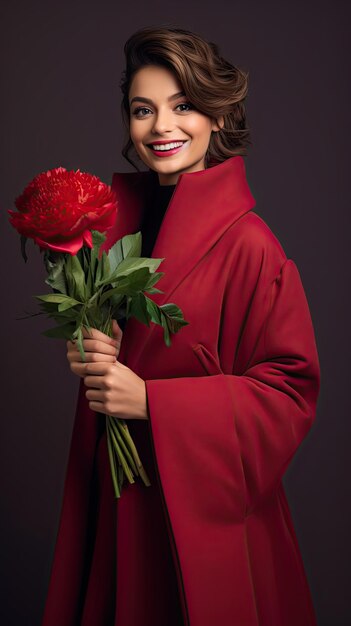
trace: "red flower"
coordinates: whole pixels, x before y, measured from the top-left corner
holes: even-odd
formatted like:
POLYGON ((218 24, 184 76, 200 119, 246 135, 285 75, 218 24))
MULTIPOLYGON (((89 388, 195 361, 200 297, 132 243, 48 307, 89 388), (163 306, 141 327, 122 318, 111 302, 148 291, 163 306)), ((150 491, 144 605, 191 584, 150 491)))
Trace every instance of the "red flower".
POLYGON ((117 211, 117 201, 114 191, 97 177, 88 173, 77 171, 68 171, 61 166, 38 175, 30 182, 19 197, 15 201, 18 212, 9 210, 11 223, 20 234, 28 238, 32 238, 40 247, 75 255, 84 244, 93 248, 91 230, 105 231, 114 225, 117 211))

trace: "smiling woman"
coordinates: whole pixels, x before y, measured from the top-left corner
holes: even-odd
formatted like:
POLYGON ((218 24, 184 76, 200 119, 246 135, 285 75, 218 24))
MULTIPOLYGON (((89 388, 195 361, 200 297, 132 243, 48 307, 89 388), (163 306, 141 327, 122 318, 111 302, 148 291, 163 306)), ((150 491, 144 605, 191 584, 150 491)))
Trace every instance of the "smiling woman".
POLYGON ((69 458, 58 536, 42 626, 316 626, 309 588, 282 482, 286 468, 314 421, 320 381, 319 362, 308 304, 297 268, 263 219, 251 209, 256 205, 246 178, 243 156, 250 141, 244 106, 248 75, 221 57, 216 45, 182 28, 145 28, 132 35, 125 45, 126 69, 121 86, 123 95, 122 110, 129 137, 121 153, 139 171, 113 174, 112 186, 118 199, 118 219, 102 245, 107 251, 121 236, 143 230, 143 250, 162 260, 162 275, 153 298, 159 306, 175 298, 189 324, 176 335, 169 350, 164 344, 162 331, 154 324, 149 327, 129 318, 123 331, 115 324, 116 355, 110 338, 101 333, 83 341, 90 360, 88 376, 83 369, 78 350, 70 349, 71 371, 82 376, 69 458), (124 415, 152 485, 126 484, 118 501, 114 499, 106 440, 100 421, 106 397, 116 416, 124 415), (132 149, 146 169, 141 172, 128 154, 132 149))
MULTIPOLYGON (((188 144, 200 137, 202 128, 206 131, 201 141, 206 144, 203 157, 199 158, 198 152, 204 151, 196 146, 189 160, 194 160, 192 171, 208 167, 211 161, 220 162, 232 156, 247 154, 247 148, 251 143, 249 129, 247 125, 244 102, 248 91, 248 74, 221 57, 216 43, 205 41, 199 36, 182 29, 159 29, 145 28, 131 36, 125 45, 126 66, 121 83, 122 96, 122 115, 127 131, 127 139, 121 153, 138 170, 137 164, 128 156, 133 149, 144 164, 144 156, 152 156, 144 148, 147 142, 154 145, 161 141, 180 140, 188 144), (138 140, 138 129, 136 118, 144 123, 145 119, 144 145, 137 148, 134 137, 138 140), (164 83, 162 90, 158 78, 164 83)), ((162 168, 169 168, 168 164, 162 162, 162 168)), ((153 166, 158 162, 154 160, 149 166, 153 166)), ((178 155, 183 157, 183 149, 178 155)))
POLYGON ((152 169, 158 172, 160 185, 175 184, 180 173, 199 171, 205 169, 205 159, 212 132, 217 132, 223 124, 223 115, 218 123, 194 108, 184 97, 180 82, 172 72, 166 68, 151 65, 140 69, 136 72, 131 82, 129 93, 131 110, 130 123, 130 136, 134 146, 141 160, 152 169), (140 106, 135 103, 147 103, 150 107, 140 106))

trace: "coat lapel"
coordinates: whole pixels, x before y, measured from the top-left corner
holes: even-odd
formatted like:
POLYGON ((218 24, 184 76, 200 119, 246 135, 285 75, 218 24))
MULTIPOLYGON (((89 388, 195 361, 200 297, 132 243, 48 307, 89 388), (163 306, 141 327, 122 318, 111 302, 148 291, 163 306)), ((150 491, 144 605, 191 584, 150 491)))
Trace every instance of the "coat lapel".
POLYGON ((159 270, 166 273, 156 285, 165 293, 152 296, 159 306, 168 301, 173 291, 230 226, 244 213, 253 207, 255 203, 246 181, 244 170, 244 163, 242 157, 234 157, 208 169, 181 175, 169 204, 152 253, 153 258, 164 258, 159 270))
MULTIPOLYGON (((164 259, 158 270, 165 273, 156 286, 164 293, 152 295, 152 299, 159 305, 169 302, 173 292, 200 260, 234 222, 256 205, 247 182, 243 157, 235 156, 204 170, 180 175, 160 228, 151 256, 164 259)), ((151 170, 143 172, 113 174, 112 186, 118 199, 118 211, 115 229, 110 230, 104 243, 104 249, 108 250, 117 239, 141 229, 142 218, 149 196, 158 181, 157 174, 151 170)), ((134 358, 142 352, 145 342, 149 341, 155 329, 155 325, 146 326, 131 318, 125 327, 123 344, 128 344, 134 358)))

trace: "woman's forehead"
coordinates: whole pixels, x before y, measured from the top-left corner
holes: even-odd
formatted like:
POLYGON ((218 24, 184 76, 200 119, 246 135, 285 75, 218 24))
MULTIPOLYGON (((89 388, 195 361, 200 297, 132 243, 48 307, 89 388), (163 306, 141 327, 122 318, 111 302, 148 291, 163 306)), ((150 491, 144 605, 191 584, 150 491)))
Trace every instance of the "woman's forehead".
POLYGON ((141 96, 146 97, 151 94, 155 95, 155 92, 160 95, 175 96, 182 92, 182 86, 177 76, 169 69, 164 67, 153 65, 149 65, 143 67, 136 71, 131 82, 129 93, 130 98, 141 96))

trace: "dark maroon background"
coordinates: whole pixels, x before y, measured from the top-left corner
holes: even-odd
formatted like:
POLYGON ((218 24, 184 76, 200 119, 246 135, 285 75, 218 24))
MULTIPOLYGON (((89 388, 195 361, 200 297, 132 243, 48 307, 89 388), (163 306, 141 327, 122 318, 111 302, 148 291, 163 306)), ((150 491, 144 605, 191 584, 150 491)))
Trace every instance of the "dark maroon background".
POLYGON ((350 15, 347 2, 275 2, 220 0, 205 6, 203 0, 167 2, 14 2, 1 2, 2 97, 0 101, 2 126, 1 151, 1 418, 0 493, 1 501, 0 558, 1 578, 0 621, 3 626, 39 625, 50 572, 79 380, 69 371, 64 341, 45 338, 40 332, 54 324, 41 316, 19 321, 18 317, 38 310, 33 294, 46 293, 45 274, 38 248, 29 241, 27 265, 20 255, 19 237, 8 223, 7 211, 27 183, 41 171, 60 165, 94 173, 110 184, 113 171, 132 171, 121 155, 123 132, 120 116, 120 78, 124 62, 123 45, 128 36, 141 26, 169 24, 192 30, 219 44, 224 56, 250 73, 247 109, 254 144, 245 162, 257 212, 265 219, 299 269, 310 306, 320 359, 322 382, 315 425, 289 467, 284 480, 317 613, 319 626, 342 626, 350 623, 350 467, 347 461, 350 438, 350 411, 347 407, 351 385, 349 315, 350 286, 348 241, 350 224, 348 137, 350 110, 349 67, 347 62, 350 15))

